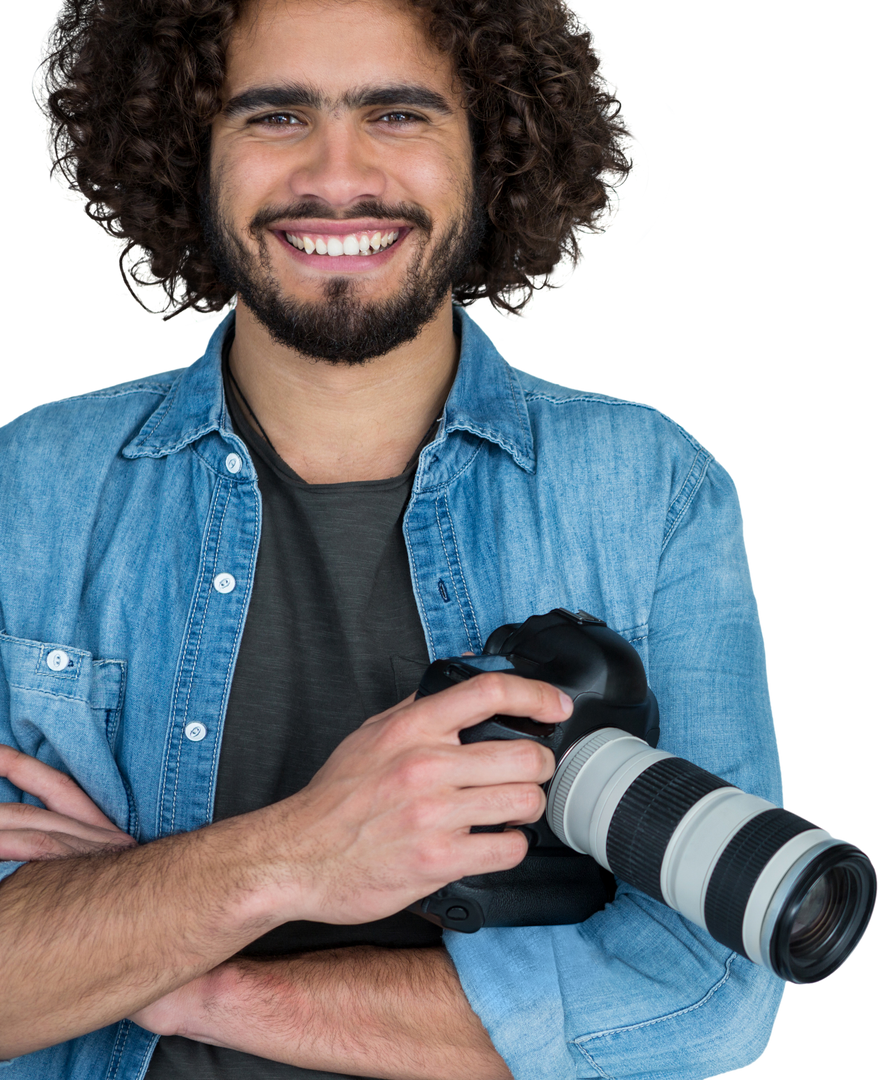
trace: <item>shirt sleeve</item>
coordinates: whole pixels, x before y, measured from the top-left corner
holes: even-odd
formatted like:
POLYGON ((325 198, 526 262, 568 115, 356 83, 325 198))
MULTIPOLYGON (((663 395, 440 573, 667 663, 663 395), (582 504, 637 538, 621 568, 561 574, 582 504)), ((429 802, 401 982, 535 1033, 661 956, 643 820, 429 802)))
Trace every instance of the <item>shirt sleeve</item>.
MULTIPOLYGON (((447 931, 443 936, 469 1000, 517 1080, 644 1077, 654 1080, 699 1080, 749 1064, 764 1050, 780 1000, 783 981, 733 952, 674 911, 622 881, 615 900, 606 909, 579 925, 484 929, 470 936, 447 931)), ((745 554, 737 494, 727 473, 713 460, 682 510, 668 513, 648 627, 637 643, 662 715, 659 746, 779 805, 781 799, 780 774, 768 696, 763 647, 745 554)))

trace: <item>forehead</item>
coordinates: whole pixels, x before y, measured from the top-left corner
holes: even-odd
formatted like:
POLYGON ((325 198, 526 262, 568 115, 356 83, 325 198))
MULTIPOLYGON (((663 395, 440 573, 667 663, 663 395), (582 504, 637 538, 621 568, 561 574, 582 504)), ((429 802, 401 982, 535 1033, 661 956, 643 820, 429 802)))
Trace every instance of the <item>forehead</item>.
POLYGON ((299 84, 308 83, 319 89, 323 98, 341 101, 352 87, 412 82, 432 86, 454 100, 453 90, 454 72, 451 58, 437 51, 427 35, 422 15, 405 0, 251 0, 230 39, 226 65, 226 96, 239 93, 248 86, 277 81, 279 77, 299 84))

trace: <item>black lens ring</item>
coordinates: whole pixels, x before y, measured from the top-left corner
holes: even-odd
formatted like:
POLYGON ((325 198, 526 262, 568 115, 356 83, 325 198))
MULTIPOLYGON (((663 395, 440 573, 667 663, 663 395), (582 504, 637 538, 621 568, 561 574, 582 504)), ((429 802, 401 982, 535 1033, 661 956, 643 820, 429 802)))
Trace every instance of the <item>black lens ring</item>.
POLYGON ((840 843, 823 850, 807 867, 784 902, 771 936, 770 949, 770 966, 781 978, 798 983, 818 982, 836 970, 856 946, 865 930, 875 904, 877 887, 875 871, 866 855, 853 845, 840 843), (832 870, 842 870, 850 883, 843 909, 835 919, 831 934, 810 962, 805 962, 794 955, 790 947, 794 924, 806 896, 819 879, 832 870))

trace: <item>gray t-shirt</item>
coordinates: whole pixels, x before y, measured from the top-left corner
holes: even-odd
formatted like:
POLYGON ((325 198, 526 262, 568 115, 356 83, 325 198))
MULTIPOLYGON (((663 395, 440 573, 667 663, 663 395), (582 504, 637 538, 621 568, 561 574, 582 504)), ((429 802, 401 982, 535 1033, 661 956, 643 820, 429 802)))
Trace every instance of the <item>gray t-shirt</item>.
MULTIPOLYGON (((416 689, 429 657, 412 590, 402 522, 417 464, 417 452, 401 475, 386 480, 310 485, 301 480, 250 426, 226 384, 226 393, 235 431, 247 444, 256 468, 262 500, 263 524, 253 592, 236 667, 224 728, 215 801, 215 820, 241 814, 286 798, 306 785, 340 742, 368 718, 398 702, 416 689)), ((346 926, 300 921, 280 927, 242 949, 244 955, 267 956, 362 944, 404 948, 438 944, 442 929, 406 911, 375 922, 346 926)), ((304 1069, 175 1037, 160 1039, 146 1080, 342 1080, 342 1074, 304 1069)))

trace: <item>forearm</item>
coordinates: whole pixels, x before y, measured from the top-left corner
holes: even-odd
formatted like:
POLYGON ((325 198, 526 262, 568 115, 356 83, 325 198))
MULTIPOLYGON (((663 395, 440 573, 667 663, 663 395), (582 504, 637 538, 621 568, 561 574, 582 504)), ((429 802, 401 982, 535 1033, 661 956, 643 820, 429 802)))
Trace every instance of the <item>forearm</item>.
POLYGON ((180 1020, 180 1000, 174 1006, 177 1016, 167 1021, 174 1025, 165 1029, 193 1039, 308 1068, 393 1080, 510 1080, 511 1074, 467 1001, 450 958, 444 948, 395 949, 361 946, 270 960, 234 959, 200 981, 183 1005, 184 1018, 180 1020))
POLYGON ((128 850, 31 863, 18 869, 0 888, 0 1058, 18 1056, 110 1024, 216 966, 267 928, 260 915, 248 916, 248 896, 253 890, 241 868, 236 848, 246 849, 245 831, 232 821, 128 850))

